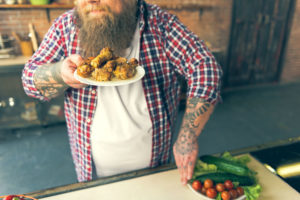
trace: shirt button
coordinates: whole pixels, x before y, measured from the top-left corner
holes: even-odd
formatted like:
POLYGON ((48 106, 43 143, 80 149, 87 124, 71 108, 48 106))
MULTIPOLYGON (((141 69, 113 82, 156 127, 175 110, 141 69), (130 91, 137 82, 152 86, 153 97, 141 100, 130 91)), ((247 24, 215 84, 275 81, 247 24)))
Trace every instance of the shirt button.
POLYGON ((85 121, 88 123, 92 122, 91 121, 91 119, 89 118, 85 121))
POLYGON ((96 94, 96 90, 92 90, 91 94, 92 92, 92 94, 96 94))

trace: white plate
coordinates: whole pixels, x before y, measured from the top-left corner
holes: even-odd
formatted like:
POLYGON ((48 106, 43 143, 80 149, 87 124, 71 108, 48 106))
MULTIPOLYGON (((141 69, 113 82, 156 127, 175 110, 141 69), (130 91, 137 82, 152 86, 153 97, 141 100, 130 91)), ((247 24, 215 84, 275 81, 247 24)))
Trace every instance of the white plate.
POLYGON ((102 86, 118 86, 125 85, 136 82, 137 81, 141 79, 145 74, 145 70, 141 66, 137 66, 136 69, 136 74, 134 77, 124 80, 120 80, 102 81, 96 81, 89 78, 84 78, 82 77, 77 74, 77 69, 74 73, 74 76, 77 80, 81 82, 89 85, 102 86))
MULTIPOLYGON (((192 184, 187 184, 189 188, 190 189, 196 194, 200 197, 201 200, 216 200, 211 198, 210 198, 195 190, 193 188, 191 185, 192 184)), ((244 195, 241 196, 233 200, 246 200, 246 196, 244 195)))

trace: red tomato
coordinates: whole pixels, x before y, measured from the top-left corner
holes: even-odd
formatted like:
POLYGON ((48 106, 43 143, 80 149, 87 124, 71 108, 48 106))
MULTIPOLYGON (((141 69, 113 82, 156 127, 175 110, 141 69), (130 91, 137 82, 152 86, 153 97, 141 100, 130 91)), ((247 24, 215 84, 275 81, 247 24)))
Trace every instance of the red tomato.
POLYGON ((208 196, 210 198, 215 198, 217 196, 217 192, 216 189, 212 188, 208 188, 206 192, 206 196, 208 196))
POLYGON ((223 192, 225 189, 225 188, 224 184, 220 183, 219 182, 216 186, 216 190, 219 192, 223 192))
POLYGON ((238 193, 235 189, 231 189, 230 191, 229 189, 230 196, 234 199, 238 197, 238 193))
POLYGON ((229 190, 233 188, 234 186, 231 180, 226 180, 224 183, 226 189, 229 190))
POLYGON ((201 191, 202 185, 200 181, 198 180, 194 180, 196 181, 193 181, 192 185, 193 189, 195 189, 197 191, 201 191))
POLYGON ((206 179, 204 182, 204 186, 206 189, 214 187, 213 186, 213 181, 210 179, 206 179))
POLYGON ((222 200, 230 200, 231 197, 229 192, 227 191, 223 191, 221 194, 221 196, 222 200))
POLYGON ((12 200, 14 196, 15 198, 15 195, 9 195, 7 196, 6 196, 2 199, 5 200, 12 200))
POLYGON ((237 187, 236 190, 237 190, 238 196, 240 196, 244 195, 244 189, 241 187, 237 187))

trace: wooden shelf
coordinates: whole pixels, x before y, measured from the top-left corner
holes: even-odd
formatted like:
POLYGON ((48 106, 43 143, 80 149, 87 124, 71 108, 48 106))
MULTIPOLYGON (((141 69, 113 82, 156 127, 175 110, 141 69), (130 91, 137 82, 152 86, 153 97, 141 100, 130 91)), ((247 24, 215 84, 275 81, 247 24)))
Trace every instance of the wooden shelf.
MULTIPOLYGON (((185 9, 196 9, 207 8, 211 8, 215 6, 213 3, 205 1, 203 3, 202 1, 197 3, 178 3, 172 4, 161 2, 156 2, 154 1, 153 3, 159 6, 164 9, 176 10, 185 9)), ((7 8, 20 9, 18 8, 30 9, 37 8, 37 9, 41 8, 58 9, 70 9, 74 7, 74 5, 72 4, 65 4, 52 3, 52 4, 45 5, 41 5, 21 4, 16 4, 10 5, 4 4, 0 4, 0 8, 7 8)))
POLYGON ((155 4, 164 9, 173 10, 193 10, 197 9, 210 8, 214 7, 214 4, 208 3, 182 3, 172 4, 159 2, 155 4))
POLYGON ((62 4, 52 3, 54 4, 43 5, 39 5, 23 4, 16 4, 10 5, 4 4, 0 4, 0 8, 11 8, 16 9, 14 8, 18 9, 20 8, 31 9, 48 8, 52 9, 50 8, 57 9, 70 9, 74 7, 74 5, 70 4, 71 5, 67 4, 62 4))
POLYGON ((180 0, 173 0, 172 3, 168 2, 167 2, 164 0, 146 0, 146 2, 151 4, 155 4, 164 9, 171 10, 187 10, 204 9, 211 8, 216 6, 217 5, 215 1, 208 0, 204 0, 190 1, 189 2, 180 0))

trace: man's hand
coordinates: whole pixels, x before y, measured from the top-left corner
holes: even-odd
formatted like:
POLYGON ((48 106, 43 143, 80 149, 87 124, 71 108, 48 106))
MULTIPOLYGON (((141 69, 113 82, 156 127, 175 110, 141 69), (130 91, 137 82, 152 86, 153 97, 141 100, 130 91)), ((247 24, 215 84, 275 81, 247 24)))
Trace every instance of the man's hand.
POLYGON ((64 82, 71 87, 76 88, 81 88, 87 86, 74 78, 74 75, 73 75, 77 67, 77 66, 81 65, 84 61, 82 57, 79 55, 71 55, 63 61, 60 72, 61 72, 61 76, 64 82))
POLYGON ((195 163, 197 159, 198 151, 198 146, 197 137, 193 136, 193 134, 185 133, 184 132, 178 136, 177 140, 174 145, 173 148, 174 155, 177 167, 178 167, 181 178, 181 181, 183 185, 187 184, 187 181, 191 179, 193 174, 195 163))
POLYGON ((207 102, 199 98, 187 98, 187 107, 184 115, 180 132, 176 141, 173 148, 174 157, 181 176, 181 180, 182 184, 186 184, 188 180, 192 178, 193 173, 195 164, 198 157, 198 143, 197 139, 209 118, 213 110, 214 106, 207 102))
POLYGON ((75 79, 73 74, 76 69, 84 60, 78 55, 72 55, 62 61, 55 63, 46 64, 41 66, 35 71, 34 76, 34 80, 36 87, 46 98, 50 99, 55 97, 63 93, 68 87, 79 88, 85 87, 86 85, 82 83, 75 79))

